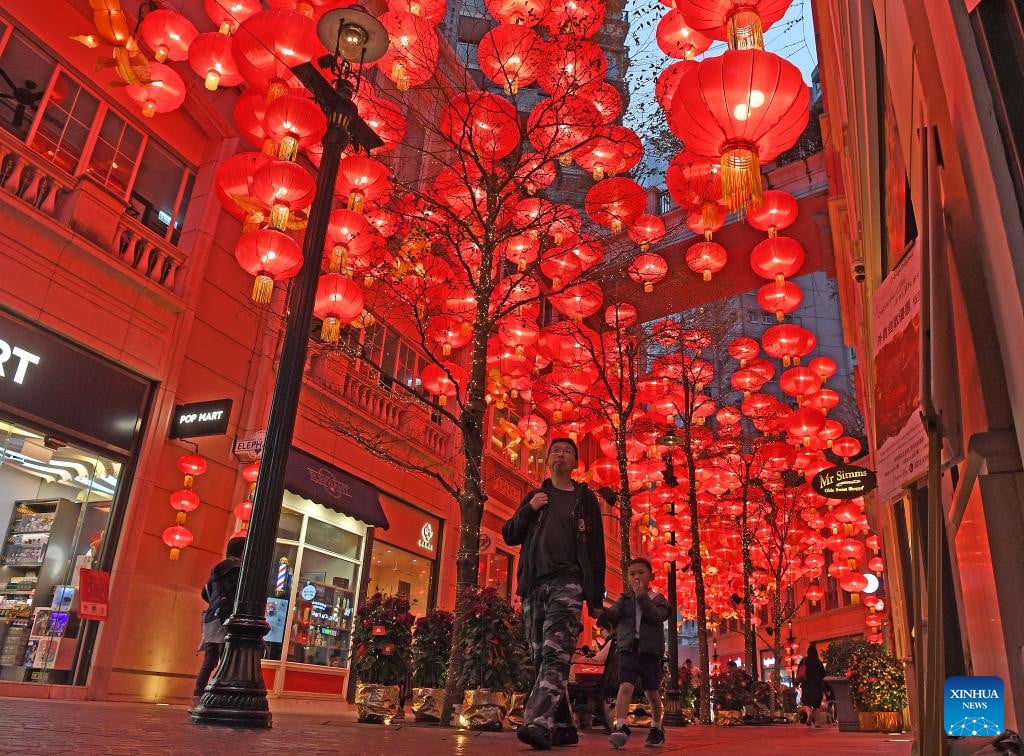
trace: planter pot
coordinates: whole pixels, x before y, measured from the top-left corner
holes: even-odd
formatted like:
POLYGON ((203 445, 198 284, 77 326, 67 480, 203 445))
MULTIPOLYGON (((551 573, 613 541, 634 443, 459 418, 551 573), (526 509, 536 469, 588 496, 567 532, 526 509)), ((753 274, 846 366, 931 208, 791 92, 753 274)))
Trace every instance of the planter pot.
POLYGON ((520 727, 523 723, 524 719, 525 706, 530 694, 518 692, 511 695, 507 717, 509 724, 516 728, 520 727))
POLYGON ((472 730, 485 731, 501 731, 503 721, 508 711, 508 698, 505 693, 483 689, 465 690, 463 706, 459 718, 460 724, 472 730))
POLYGON ((381 685, 359 682, 356 686, 356 693, 355 700, 359 722, 381 724, 387 723, 394 716, 397 711, 400 690, 398 685, 381 685))
POLYGON ((716 711, 714 723, 719 726, 737 726, 743 724, 742 715, 742 711, 738 710, 731 710, 723 709, 716 711))
POLYGON ((695 709, 692 707, 684 707, 679 710, 684 719, 691 723, 695 721, 695 709))
POLYGON ((789 724, 797 723, 799 720, 799 714, 796 712, 785 712, 783 715, 785 722, 789 724))
POLYGON ((417 722, 436 723, 440 721, 440 717, 445 698, 445 690, 441 688, 413 688, 412 695, 412 711, 417 722))
POLYGON ((902 712, 858 712, 861 731, 880 732, 899 732, 903 730, 902 712))
POLYGON ((628 708, 627 723, 629 726, 642 727, 650 727, 652 720, 649 705, 645 703, 631 703, 628 708))
POLYGON ((832 689, 836 699, 837 719, 840 731, 861 731, 858 714, 853 705, 851 697, 850 682, 847 677, 826 677, 825 680, 832 689))

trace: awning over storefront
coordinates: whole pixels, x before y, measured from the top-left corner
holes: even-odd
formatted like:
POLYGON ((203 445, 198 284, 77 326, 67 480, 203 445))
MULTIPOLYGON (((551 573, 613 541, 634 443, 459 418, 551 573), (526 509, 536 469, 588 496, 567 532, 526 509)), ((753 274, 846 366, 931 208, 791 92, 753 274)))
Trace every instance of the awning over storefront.
POLYGON ((285 477, 285 487, 295 493, 329 508, 339 513, 351 516, 373 526, 388 529, 389 522, 381 506, 377 490, 340 470, 316 458, 293 447, 289 453, 285 477))

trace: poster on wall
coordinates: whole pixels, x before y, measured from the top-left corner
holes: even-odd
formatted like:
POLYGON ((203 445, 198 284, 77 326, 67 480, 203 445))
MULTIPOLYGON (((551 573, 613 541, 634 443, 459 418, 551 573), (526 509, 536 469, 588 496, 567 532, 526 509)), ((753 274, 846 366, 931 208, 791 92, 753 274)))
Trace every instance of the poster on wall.
POLYGON ((873 334, 875 405, 874 423, 878 497, 883 501, 899 496, 903 485, 924 475, 927 469, 928 441, 920 416, 921 315, 920 310, 920 247, 915 243, 899 265, 880 285, 874 297, 873 334))

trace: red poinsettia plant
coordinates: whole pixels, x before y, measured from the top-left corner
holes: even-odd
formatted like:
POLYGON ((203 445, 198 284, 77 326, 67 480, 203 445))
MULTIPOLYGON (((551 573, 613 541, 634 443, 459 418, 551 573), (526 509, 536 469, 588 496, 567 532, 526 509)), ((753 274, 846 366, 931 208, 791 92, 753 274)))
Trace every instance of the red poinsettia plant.
POLYGON ((409 611, 409 600, 400 596, 386 596, 377 592, 357 610, 353 629, 352 648, 352 666, 358 682, 383 685, 396 685, 401 683, 410 670, 413 617, 409 611))

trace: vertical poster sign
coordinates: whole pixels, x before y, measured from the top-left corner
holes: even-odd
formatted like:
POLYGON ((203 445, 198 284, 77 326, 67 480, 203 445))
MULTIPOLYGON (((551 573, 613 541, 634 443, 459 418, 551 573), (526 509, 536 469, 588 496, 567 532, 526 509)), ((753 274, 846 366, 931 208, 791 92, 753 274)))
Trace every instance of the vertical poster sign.
POLYGON ((920 247, 915 243, 896 269, 882 282, 874 296, 873 350, 874 356, 874 423, 878 494, 879 500, 884 501, 899 495, 903 485, 925 474, 927 467, 928 441, 920 416, 920 346, 921 342, 920 283, 920 247))
POLYGON ((80 583, 79 587, 80 593, 79 616, 83 619, 106 620, 108 615, 109 572, 84 568, 80 568, 80 583))

